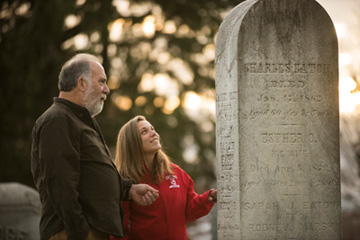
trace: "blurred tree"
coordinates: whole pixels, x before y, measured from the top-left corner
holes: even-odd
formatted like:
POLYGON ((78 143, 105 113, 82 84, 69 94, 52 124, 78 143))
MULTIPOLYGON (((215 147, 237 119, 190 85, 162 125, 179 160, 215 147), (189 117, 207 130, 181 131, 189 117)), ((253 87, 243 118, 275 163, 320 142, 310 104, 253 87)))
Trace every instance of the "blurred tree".
POLYGON ((162 138, 165 149, 177 164, 181 165, 202 187, 207 187, 214 182, 215 142, 214 40, 219 26, 226 13, 241 1, 229 0, 178 0, 174 1, 156 0, 151 1, 121 0, 106 1, 96 0, 51 1, 29 0, 6 0, 1 2, 0 17, 0 50, 1 54, 0 109, 2 113, 0 124, 0 143, 1 155, 0 182, 15 181, 33 186, 30 169, 31 130, 35 121, 45 109, 51 105, 53 97, 57 96, 57 76, 63 63, 76 52, 90 52, 101 58, 109 79, 108 84, 111 90, 103 112, 97 117, 109 145, 113 150, 119 128, 128 120, 138 114, 145 115, 152 124, 156 127, 162 138))

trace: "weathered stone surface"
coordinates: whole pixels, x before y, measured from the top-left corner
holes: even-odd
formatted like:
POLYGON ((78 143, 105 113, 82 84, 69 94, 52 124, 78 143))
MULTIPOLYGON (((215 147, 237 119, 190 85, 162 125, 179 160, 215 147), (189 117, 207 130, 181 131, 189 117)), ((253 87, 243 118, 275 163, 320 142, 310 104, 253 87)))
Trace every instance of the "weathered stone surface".
POLYGON ((220 27, 216 43, 216 96, 217 118, 216 122, 217 142, 217 174, 219 194, 218 201, 218 239, 274 240, 279 239, 330 240, 341 239, 341 220, 339 138, 338 85, 338 53, 337 40, 333 23, 323 8, 315 0, 249 0, 236 6, 224 20, 220 27))
POLYGON ((24 185, 16 183, 2 183, 0 186, 0 240, 39 240, 40 238, 39 232, 40 210, 41 209, 39 195, 37 191, 24 185))

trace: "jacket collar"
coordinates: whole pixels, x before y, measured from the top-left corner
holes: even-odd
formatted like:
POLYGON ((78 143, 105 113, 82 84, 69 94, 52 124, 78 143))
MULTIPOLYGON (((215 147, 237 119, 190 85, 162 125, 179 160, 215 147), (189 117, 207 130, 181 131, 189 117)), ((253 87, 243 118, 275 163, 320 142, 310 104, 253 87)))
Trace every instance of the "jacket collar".
POLYGON ((54 103, 63 104, 70 108, 77 116, 82 118, 84 117, 91 118, 89 111, 86 108, 72 102, 63 98, 55 97, 54 99, 54 103))

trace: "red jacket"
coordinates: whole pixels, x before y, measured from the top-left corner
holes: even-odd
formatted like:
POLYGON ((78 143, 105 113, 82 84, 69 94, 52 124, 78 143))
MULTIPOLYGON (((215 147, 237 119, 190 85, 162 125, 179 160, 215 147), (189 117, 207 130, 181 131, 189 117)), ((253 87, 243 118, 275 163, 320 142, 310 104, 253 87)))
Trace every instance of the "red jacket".
MULTIPOLYGON (((208 200, 210 190, 200 195, 194 192, 194 183, 190 176, 177 165, 172 163, 173 177, 166 176, 164 180, 157 185, 152 183, 148 184, 159 191, 159 198, 151 205, 143 207, 131 202, 122 202, 122 207, 124 211, 124 226, 128 236, 121 239, 144 240, 183 240, 187 239, 186 222, 195 220, 209 213, 215 203, 208 200)), ((113 240, 120 239, 112 237, 113 240)))

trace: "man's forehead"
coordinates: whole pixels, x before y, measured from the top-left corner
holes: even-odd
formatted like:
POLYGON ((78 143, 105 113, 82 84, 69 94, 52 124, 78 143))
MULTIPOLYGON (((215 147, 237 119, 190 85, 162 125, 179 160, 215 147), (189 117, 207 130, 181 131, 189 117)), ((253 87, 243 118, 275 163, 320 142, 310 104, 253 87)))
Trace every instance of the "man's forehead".
POLYGON ((104 76, 101 77, 106 79, 106 74, 105 74, 103 66, 100 63, 96 62, 90 62, 92 69, 93 73, 96 73, 104 76))
POLYGON ((99 68, 103 69, 103 67, 99 62, 91 61, 90 62, 90 63, 93 69, 94 68, 99 68))

